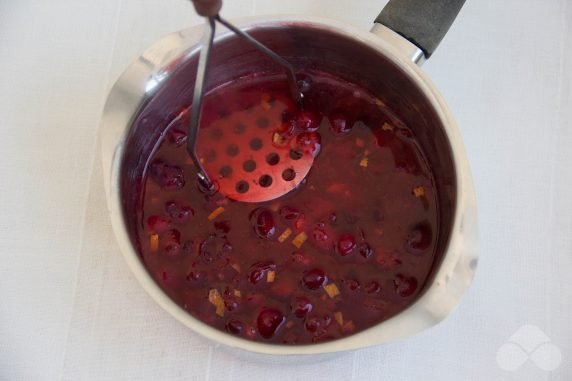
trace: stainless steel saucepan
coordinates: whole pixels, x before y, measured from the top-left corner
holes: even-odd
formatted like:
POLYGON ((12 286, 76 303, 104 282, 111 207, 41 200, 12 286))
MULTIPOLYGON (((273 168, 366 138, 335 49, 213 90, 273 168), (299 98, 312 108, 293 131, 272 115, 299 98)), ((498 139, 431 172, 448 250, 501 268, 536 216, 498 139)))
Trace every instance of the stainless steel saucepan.
MULTIPOLYGON (((299 68, 319 68, 367 88, 392 108, 415 133, 434 171, 441 209, 438 248, 440 255, 435 264, 433 275, 422 294, 409 308, 380 324, 348 337, 320 344, 287 346, 248 341, 225 333, 206 325, 183 310, 162 291, 145 269, 139 257, 135 229, 135 211, 138 202, 135 190, 141 186, 145 162, 169 120, 191 101, 198 60, 199 42, 203 28, 199 26, 168 35, 146 50, 120 77, 110 92, 103 114, 100 131, 105 187, 111 221, 123 255, 139 282, 157 303, 186 326, 211 339, 227 345, 265 354, 315 354, 354 349, 383 343, 410 335, 435 325, 451 312, 471 283, 477 263, 477 230, 475 194, 466 157, 456 124, 441 95, 419 67, 434 51, 462 7, 464 0, 390 0, 376 20, 370 33, 335 21, 303 16, 255 17, 234 23, 299 68)), ((223 31, 216 36, 211 58, 207 90, 235 78, 254 72, 273 70, 272 64, 262 58, 257 50, 228 31, 223 31)))

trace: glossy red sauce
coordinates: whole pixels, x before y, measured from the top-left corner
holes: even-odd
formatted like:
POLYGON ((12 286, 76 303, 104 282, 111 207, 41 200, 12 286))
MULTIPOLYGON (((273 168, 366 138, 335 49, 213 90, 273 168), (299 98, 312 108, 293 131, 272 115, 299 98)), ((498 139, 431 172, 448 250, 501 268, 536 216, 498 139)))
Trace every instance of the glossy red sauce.
POLYGON ((215 89, 206 97, 202 128, 199 137, 199 152, 212 177, 220 181, 236 173, 247 164, 233 159, 238 153, 232 148, 214 151, 209 148, 209 139, 235 142, 238 147, 245 147, 248 129, 264 129, 268 132, 260 143, 279 152, 286 147, 299 147, 298 152, 316 157, 308 174, 295 190, 278 199, 260 203, 234 201, 220 192, 208 196, 197 188, 196 173, 185 147, 188 110, 183 110, 175 120, 166 123, 166 132, 149 159, 138 218, 141 255, 147 269, 164 291, 185 310, 208 325, 246 339, 272 343, 303 344, 332 340, 364 330, 400 312, 413 302, 428 278, 435 256, 439 211, 433 176, 413 133, 378 99, 362 88, 320 72, 308 72, 301 81, 306 103, 303 114, 293 105, 283 79, 261 76, 239 80, 215 89))

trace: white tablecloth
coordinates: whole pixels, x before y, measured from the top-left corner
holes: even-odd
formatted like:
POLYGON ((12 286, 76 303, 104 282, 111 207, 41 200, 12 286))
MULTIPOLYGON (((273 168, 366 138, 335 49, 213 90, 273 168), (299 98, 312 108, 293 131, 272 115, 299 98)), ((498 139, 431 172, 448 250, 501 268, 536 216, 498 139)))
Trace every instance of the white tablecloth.
MULTIPOLYGON (((156 305, 138 285, 118 252, 106 213, 97 145, 98 120, 109 89, 122 70, 147 46, 160 37, 198 22, 186 0, 0 0, 0 380, 157 380, 161 379, 258 380, 413 380, 572 380, 572 105, 572 0, 468 0, 458 20, 425 68, 445 96, 460 125, 474 175, 479 201, 481 258, 476 280, 457 310, 442 324, 417 336, 395 343, 331 357, 295 361, 247 356, 213 344, 179 324, 156 305), (506 369, 525 357, 530 358, 516 370, 506 369), (522 327, 521 334, 507 341, 522 327)), ((227 0, 223 11, 227 18, 257 14, 300 13, 335 18, 368 30, 385 0, 227 0)))

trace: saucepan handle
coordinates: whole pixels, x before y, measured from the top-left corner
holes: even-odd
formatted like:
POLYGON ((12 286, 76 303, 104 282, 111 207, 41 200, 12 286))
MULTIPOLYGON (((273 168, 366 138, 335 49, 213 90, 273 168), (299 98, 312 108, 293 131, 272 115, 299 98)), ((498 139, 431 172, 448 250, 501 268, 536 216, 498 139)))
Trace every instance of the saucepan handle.
POLYGON ((465 2, 465 0, 390 0, 374 22, 384 25, 405 38, 422 50, 426 58, 430 57, 436 49, 454 21, 457 15, 465 2))

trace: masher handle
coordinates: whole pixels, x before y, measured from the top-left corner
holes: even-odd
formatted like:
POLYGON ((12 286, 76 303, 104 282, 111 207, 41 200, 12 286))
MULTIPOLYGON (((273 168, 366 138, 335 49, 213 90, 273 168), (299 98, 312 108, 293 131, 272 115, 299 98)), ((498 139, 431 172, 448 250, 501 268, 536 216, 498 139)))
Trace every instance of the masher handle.
POLYGON ((214 17, 219 13, 222 6, 222 0, 192 0, 194 6, 196 11, 200 16, 207 17, 214 17))

